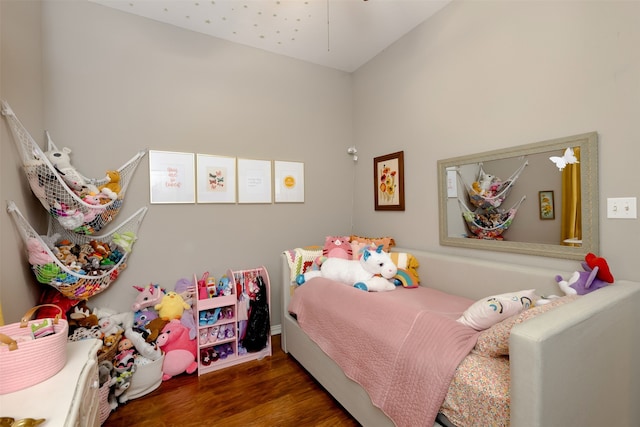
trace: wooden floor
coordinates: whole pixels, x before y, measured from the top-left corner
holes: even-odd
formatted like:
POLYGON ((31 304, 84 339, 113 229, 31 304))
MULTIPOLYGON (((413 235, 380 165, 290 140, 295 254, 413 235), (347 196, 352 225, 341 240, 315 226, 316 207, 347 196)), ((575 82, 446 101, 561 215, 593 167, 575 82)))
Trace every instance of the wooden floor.
POLYGON ((292 357, 283 352, 280 346, 280 334, 272 338, 273 355, 260 361, 253 361, 200 376, 183 374, 164 382, 152 393, 119 406, 104 423, 104 427, 138 426, 147 427, 160 427, 219 426, 223 427, 252 426, 360 426, 292 357))

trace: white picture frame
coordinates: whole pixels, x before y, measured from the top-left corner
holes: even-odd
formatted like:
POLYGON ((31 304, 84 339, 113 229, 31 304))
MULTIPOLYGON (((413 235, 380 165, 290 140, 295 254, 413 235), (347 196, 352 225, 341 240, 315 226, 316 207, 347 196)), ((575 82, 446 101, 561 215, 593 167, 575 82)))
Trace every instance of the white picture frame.
POLYGON ((237 178, 238 192, 238 203, 272 203, 271 160, 257 160, 238 158, 237 162, 238 180, 237 178))
POLYGON ((168 204, 195 203, 195 180, 194 157, 194 153, 187 153, 163 151, 149 150, 150 204, 168 204))
POLYGON ((274 181, 275 203, 304 203, 304 185, 304 162, 280 161, 276 160, 274 163, 274 181))
POLYGON ((196 165, 197 203, 236 203, 236 158, 221 156, 202 154, 197 154, 196 159, 196 165))

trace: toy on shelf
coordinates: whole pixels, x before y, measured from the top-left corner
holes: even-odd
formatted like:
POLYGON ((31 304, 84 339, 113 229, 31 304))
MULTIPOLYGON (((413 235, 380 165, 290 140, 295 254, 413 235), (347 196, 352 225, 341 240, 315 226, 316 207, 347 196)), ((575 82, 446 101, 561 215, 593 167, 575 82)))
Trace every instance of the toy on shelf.
MULTIPOLYGON (((198 346, 198 374, 200 375, 252 360, 258 360, 271 355, 270 324, 269 317, 269 279, 267 271, 264 267, 246 270, 228 270, 217 283, 215 297, 210 298, 207 294, 204 298, 196 298, 195 309, 198 332, 196 337, 198 346), (254 327, 249 337, 251 353, 244 347, 247 334, 250 311, 254 313, 254 327)), ((205 287, 210 277, 207 272, 200 281, 205 287)), ((198 280, 194 274, 194 281, 198 280)))

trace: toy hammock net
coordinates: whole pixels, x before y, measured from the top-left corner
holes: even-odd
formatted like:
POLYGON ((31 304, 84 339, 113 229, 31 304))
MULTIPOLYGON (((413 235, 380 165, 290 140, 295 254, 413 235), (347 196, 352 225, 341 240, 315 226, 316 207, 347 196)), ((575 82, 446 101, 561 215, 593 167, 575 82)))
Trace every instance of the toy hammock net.
POLYGON ((47 236, 40 236, 27 221, 14 203, 10 201, 7 209, 14 219, 25 245, 26 253, 33 272, 38 282, 52 286, 65 296, 72 299, 85 300, 107 289, 117 278, 126 265, 126 261, 137 238, 136 233, 148 208, 143 207, 118 226, 109 235, 89 236, 80 234, 67 230, 50 217, 47 236))
POLYGON ((458 174, 468 192, 470 204, 478 208, 485 209, 498 208, 507 197, 511 189, 522 172, 529 163, 525 160, 521 166, 506 180, 503 181, 499 178, 489 174, 484 171, 482 163, 479 165, 478 176, 476 181, 470 186, 465 183, 459 171, 458 174))
MULTIPOLYGON (((32 191, 52 217, 56 219, 64 228, 82 234, 90 235, 96 233, 113 220, 121 208, 128 185, 137 166, 146 153, 143 149, 116 171, 111 172, 112 178, 91 179, 75 172, 73 184, 69 179, 71 175, 62 173, 55 167, 19 120, 6 102, 2 100, 2 113, 8 120, 15 142, 22 157, 22 166, 32 191)), ((55 150, 59 151, 47 133, 47 151, 55 150)))
POLYGON ((496 208, 488 209, 477 208, 475 211, 471 211, 462 200, 458 199, 462 214, 467 226, 473 235, 469 237, 491 240, 503 240, 502 233, 508 229, 513 221, 520 205, 526 198, 524 195, 517 203, 508 210, 496 208))

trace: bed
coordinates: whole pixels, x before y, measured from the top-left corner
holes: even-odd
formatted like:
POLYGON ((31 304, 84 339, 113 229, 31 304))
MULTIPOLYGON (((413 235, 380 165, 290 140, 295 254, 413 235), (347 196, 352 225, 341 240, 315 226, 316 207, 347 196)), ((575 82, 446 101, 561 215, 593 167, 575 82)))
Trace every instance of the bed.
MULTIPOLYGON (((508 356, 492 360, 495 369, 510 373, 505 383, 509 393, 507 424, 515 427, 594 426, 611 425, 632 427, 640 425, 640 370, 637 362, 640 352, 640 329, 636 326, 640 320, 640 283, 617 279, 615 284, 581 297, 513 326, 508 337, 508 356)), ((294 288, 289 255, 282 253, 282 349, 294 358, 363 426, 412 425, 444 426, 456 424, 443 414, 453 409, 441 407, 436 420, 415 419, 411 422, 393 420, 373 402, 369 393, 361 386, 362 380, 354 381, 300 326, 289 310, 294 288)), ((545 269, 394 247, 393 252, 412 254, 419 263, 420 286, 474 301, 488 296, 521 289, 535 289, 540 295, 561 294, 554 279, 556 274, 570 274, 545 269)), ((475 371, 475 349, 463 358, 456 371, 475 371)), ((455 394, 449 391, 444 402, 455 401, 455 394)))

